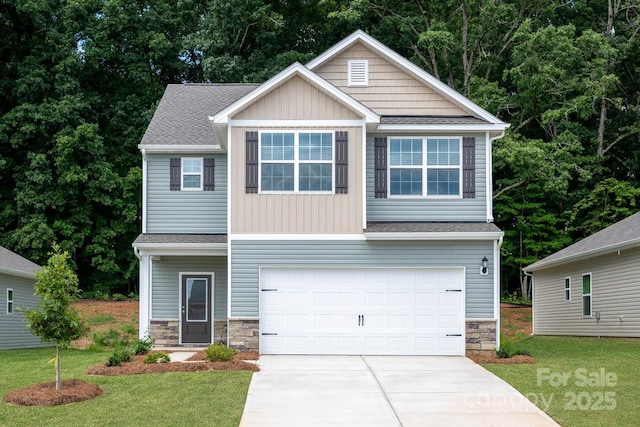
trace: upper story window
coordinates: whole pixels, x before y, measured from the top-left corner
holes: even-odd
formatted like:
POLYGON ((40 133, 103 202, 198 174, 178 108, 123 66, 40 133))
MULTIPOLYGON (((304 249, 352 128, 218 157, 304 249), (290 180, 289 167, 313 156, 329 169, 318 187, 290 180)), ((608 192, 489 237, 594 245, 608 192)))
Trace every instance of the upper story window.
POLYGON ((181 186, 182 190, 202 190, 203 158, 182 158, 182 169, 181 186))
POLYGON ((569 277, 565 278, 565 300, 566 302, 570 302, 571 300, 571 279, 572 278, 569 277))
POLYGON ((215 162, 214 158, 186 157, 181 158, 170 158, 170 191, 214 191, 214 172, 215 162))
POLYGON ((329 132, 261 132, 260 137, 260 192, 333 192, 333 164, 334 150, 333 133, 329 132))
POLYGON ((368 60, 348 60, 348 87, 359 86, 368 86, 368 60))
POLYGON ((7 304, 6 313, 8 314, 12 314, 13 312, 14 301, 13 300, 13 289, 7 289, 7 304))
POLYGON ((394 196, 448 196, 459 197, 461 193, 461 179, 462 175, 461 158, 461 138, 428 138, 389 138, 389 195, 394 196))

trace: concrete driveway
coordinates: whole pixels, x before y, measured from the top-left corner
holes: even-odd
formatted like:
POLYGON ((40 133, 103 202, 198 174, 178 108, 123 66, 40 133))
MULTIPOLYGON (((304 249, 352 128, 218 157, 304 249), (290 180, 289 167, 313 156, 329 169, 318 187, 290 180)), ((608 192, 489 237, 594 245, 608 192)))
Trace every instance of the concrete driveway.
POLYGON ((253 375, 240 427, 335 426, 363 427, 390 426, 520 426, 558 426, 553 420, 512 387, 480 366, 465 357, 409 356, 261 356, 258 362, 261 371, 253 375))

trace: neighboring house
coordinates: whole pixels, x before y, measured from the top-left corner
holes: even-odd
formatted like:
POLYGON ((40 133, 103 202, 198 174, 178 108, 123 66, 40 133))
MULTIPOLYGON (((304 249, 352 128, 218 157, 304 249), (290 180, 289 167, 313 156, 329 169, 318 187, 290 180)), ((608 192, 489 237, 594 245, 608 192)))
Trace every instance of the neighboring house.
POLYGON ((539 335, 609 336, 618 337, 640 337, 640 213, 637 213, 547 257, 525 268, 525 273, 533 273, 533 333, 539 335))
POLYGON ((0 350, 39 347, 45 346, 39 337, 30 333, 27 327, 27 323, 23 314, 17 308, 35 308, 40 302, 39 298, 34 295, 34 285, 36 281, 36 272, 42 267, 7 249, 0 246, 0 350))
POLYGON ((234 348, 257 350, 264 354, 427 354, 464 355, 466 351, 492 350, 496 346, 499 328, 499 248, 504 234, 492 222, 492 141, 503 136, 507 125, 362 31, 357 31, 307 64, 293 64, 263 84, 199 84, 169 85, 139 146, 143 159, 143 208, 142 233, 132 245, 140 261, 140 334, 150 334, 159 345, 188 345, 224 341, 234 348))

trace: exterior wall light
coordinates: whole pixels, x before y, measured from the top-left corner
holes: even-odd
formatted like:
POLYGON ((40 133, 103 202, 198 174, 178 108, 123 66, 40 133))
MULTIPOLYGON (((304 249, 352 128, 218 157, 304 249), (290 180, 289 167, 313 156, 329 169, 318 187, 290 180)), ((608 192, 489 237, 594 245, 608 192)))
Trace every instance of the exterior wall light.
POLYGON ((486 256, 484 258, 483 256, 480 272, 481 275, 487 275, 488 273, 488 260, 486 256))

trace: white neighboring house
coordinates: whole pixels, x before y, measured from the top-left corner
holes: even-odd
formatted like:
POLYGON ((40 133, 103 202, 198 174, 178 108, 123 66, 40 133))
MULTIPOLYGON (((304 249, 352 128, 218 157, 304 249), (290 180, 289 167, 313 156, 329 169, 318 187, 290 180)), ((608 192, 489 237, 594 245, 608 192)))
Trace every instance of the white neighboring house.
POLYGON ((549 256, 524 268, 525 273, 533 273, 533 333, 537 335, 607 336, 616 337, 640 337, 640 212, 629 217, 549 256))
POLYGON ((41 347, 45 345, 38 336, 32 334, 27 328, 27 323, 22 312, 17 308, 35 308, 40 300, 34 294, 34 285, 36 281, 36 272, 42 267, 5 248, 0 246, 0 350, 11 349, 41 347))

